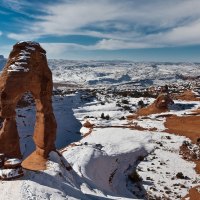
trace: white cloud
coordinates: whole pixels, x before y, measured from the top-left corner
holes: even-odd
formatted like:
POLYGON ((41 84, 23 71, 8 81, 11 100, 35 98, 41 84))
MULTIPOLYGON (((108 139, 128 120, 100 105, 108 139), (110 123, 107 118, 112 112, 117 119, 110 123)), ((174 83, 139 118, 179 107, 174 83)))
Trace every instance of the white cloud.
MULTIPOLYGON (((23 28, 26 30, 19 34, 11 33, 7 36, 15 40, 36 39, 46 35, 55 35, 59 36, 68 35, 85 35, 103 38, 100 42, 91 46, 78 45, 78 47, 88 48, 105 49, 140 48, 167 46, 185 45, 197 43, 200 44, 198 33, 199 28, 200 10, 200 0, 170 0, 166 1, 156 0, 148 1, 150 0, 123 0, 101 0, 97 1, 91 0, 72 0, 74 1, 65 0, 60 3, 52 5, 46 5, 40 9, 47 11, 48 15, 38 16, 37 17, 42 19, 33 23, 23 28)), ((21 9, 22 4, 17 4, 15 9, 21 9)), ((9 0, 9 2, 14 2, 16 5, 17 0, 9 0)))
POLYGON ((174 28, 168 31, 160 33, 158 33, 143 37, 143 38, 139 40, 152 45, 165 46, 178 46, 191 45, 195 45, 200 44, 200 36, 199 32, 200 28, 200 20, 196 20, 198 21, 193 22, 190 24, 174 28))
POLYGON ((0 36, 3 34, 0 30, 0 36))
POLYGON ((102 40, 95 45, 94 46, 93 48, 97 49, 106 50, 124 49, 131 49, 148 48, 153 47, 153 46, 146 43, 142 43, 129 41, 120 40, 112 39, 104 39, 102 40))
MULTIPOLYGON (((186 26, 179 27, 172 29, 168 34, 167 32, 164 36, 164 42, 167 44, 177 44, 181 45, 186 44, 200 44, 200 20, 196 22, 194 22, 186 26)), ((161 38, 160 40, 162 41, 161 38)))
POLYGON ((63 58, 74 59, 70 57, 71 53, 71 52, 79 50, 80 51, 84 50, 88 50, 91 48, 83 45, 79 45, 71 43, 41 43, 41 46, 46 50, 47 54, 47 58, 63 58))
POLYGON ((76 50, 108 50, 123 49, 127 49, 144 48, 148 48, 152 47, 151 45, 144 43, 136 43, 129 41, 118 40, 112 39, 102 39, 102 40, 93 45, 83 45, 72 43, 41 43, 42 47, 48 50, 50 54, 55 52, 59 54, 64 52, 76 50))
MULTIPOLYGON (((37 22, 32 25, 30 29, 32 33, 43 35, 71 35, 75 34, 76 35, 80 34, 82 35, 99 36, 106 35, 110 33, 109 31, 103 33, 100 31, 95 31, 95 29, 91 29, 91 27, 99 27, 98 24, 103 25, 101 24, 107 21, 114 20, 118 17, 120 9, 121 4, 112 5, 110 1, 101 0, 101 1, 84 0, 80 1, 70 1, 70 3, 63 3, 56 5, 52 6, 48 6, 44 9, 48 12, 48 15, 42 17, 42 21, 37 22)), ((10 36, 14 39, 13 35, 10 36)))
POLYGON ((40 34, 34 33, 22 33, 18 34, 14 33, 8 33, 7 36, 12 39, 19 41, 24 40, 34 40, 40 37, 40 34))

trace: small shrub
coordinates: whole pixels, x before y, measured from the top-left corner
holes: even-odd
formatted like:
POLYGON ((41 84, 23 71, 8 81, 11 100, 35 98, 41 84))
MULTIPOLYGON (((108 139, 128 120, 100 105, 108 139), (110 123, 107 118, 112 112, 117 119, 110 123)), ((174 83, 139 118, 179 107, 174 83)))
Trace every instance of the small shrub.
POLYGON ((107 114, 106 117, 104 113, 102 113, 100 118, 103 119, 109 120, 110 118, 109 114, 108 116, 107 114))
POLYGON ((178 172, 176 175, 176 178, 181 179, 185 179, 185 177, 182 172, 178 172))
POLYGON ((106 120, 109 120, 110 118, 109 114, 108 116, 107 114, 105 117, 106 120))
POLYGON ((138 156, 137 160, 139 161, 143 161, 144 160, 144 156, 138 156))
POLYGON ((131 174, 128 175, 130 176, 128 176, 130 180, 134 183, 142 181, 142 180, 138 173, 134 170, 131 174))
POLYGON ((123 109, 129 111, 131 111, 131 108, 128 106, 123 106, 123 109))
POLYGON ((182 145, 187 147, 188 146, 191 144, 189 142, 184 140, 182 144, 182 145))
POLYGON ((105 118, 104 113, 102 113, 100 118, 104 119, 105 118))
POLYGON ((129 104, 129 101, 125 99, 124 98, 121 102, 124 104, 129 104))
POLYGON ((145 107, 145 105, 143 101, 141 99, 138 103, 138 106, 141 108, 145 107))

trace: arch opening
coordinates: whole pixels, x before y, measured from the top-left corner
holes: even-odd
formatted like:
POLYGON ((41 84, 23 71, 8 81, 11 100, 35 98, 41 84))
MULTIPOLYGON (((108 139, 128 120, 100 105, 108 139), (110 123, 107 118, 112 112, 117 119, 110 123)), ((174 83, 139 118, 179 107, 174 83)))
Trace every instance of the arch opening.
POLYGON ((26 92, 17 103, 16 112, 17 129, 18 131, 20 143, 20 149, 22 156, 23 159, 27 158, 36 148, 33 138, 34 129, 36 117, 36 112, 35 101, 31 92, 26 92))

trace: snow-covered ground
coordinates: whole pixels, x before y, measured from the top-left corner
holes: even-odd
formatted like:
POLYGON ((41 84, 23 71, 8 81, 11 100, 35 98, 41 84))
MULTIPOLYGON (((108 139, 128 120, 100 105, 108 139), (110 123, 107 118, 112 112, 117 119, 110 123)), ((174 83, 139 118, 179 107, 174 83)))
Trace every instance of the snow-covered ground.
MULTIPOLYGON (((69 144, 73 142, 78 141, 81 139, 80 132, 82 125, 79 120, 76 119, 73 113, 73 108, 82 105, 83 103, 80 98, 80 94, 76 93, 78 94, 65 95, 64 97, 62 96, 54 96, 53 99, 53 108, 57 123, 57 134, 56 147, 59 149, 64 147, 69 144)), ((21 150, 24 157, 26 157, 34 150, 35 146, 32 136, 34 128, 35 120, 35 108, 34 104, 24 108, 18 108, 17 111, 17 122, 18 130, 20 138, 21 150)))
POLYGON ((200 64, 194 63, 137 63, 129 61, 78 61, 56 60, 48 60, 49 65, 53 73, 53 78, 54 82, 76 84, 93 87, 100 85, 124 88, 128 85, 135 88, 148 87, 155 85, 162 85, 175 83, 176 84, 185 83, 185 77, 197 77, 200 72, 200 64))
MULTIPOLYGON (((186 195, 190 188, 200 184, 200 176, 194 171, 195 163, 184 160, 179 153, 179 147, 186 141, 191 142, 185 137, 166 133, 164 124, 165 120, 163 113, 150 115, 146 117, 140 117, 136 119, 128 119, 127 116, 134 114, 140 106, 140 100, 146 105, 153 103, 154 99, 149 97, 136 97, 119 94, 109 89, 110 85, 114 87, 120 85, 121 90, 128 82, 140 88, 151 85, 163 85, 174 81, 178 84, 187 84, 187 81, 182 80, 181 76, 196 76, 200 71, 200 64, 182 63, 176 64, 160 63, 106 62, 86 62, 55 60, 49 60, 53 73, 54 81, 58 83, 55 88, 63 89, 63 91, 53 91, 58 94, 53 96, 53 107, 58 126, 56 145, 62 154, 62 157, 53 151, 50 155, 46 170, 38 172, 24 170, 24 176, 16 180, 0 182, 0 200, 26 199, 37 200, 43 199, 50 200, 63 200, 67 199, 74 200, 78 199, 82 200, 115 199, 121 200, 132 199, 180 199, 186 195), (84 123, 89 123, 92 127, 82 127, 84 123), (70 94, 69 90, 74 91, 70 94)), ((35 109, 34 104, 24 108, 17 108, 17 122, 20 139, 21 149, 24 158, 28 156, 35 148, 32 136, 35 119, 35 109)), ((165 113, 183 116, 200 107, 200 103, 196 101, 175 101, 175 104, 170 107, 170 111, 165 113)), ((133 87, 129 84, 128 88, 133 87)))
MULTIPOLYGON (((158 197, 159 198, 180 199, 185 196, 190 188, 200 183, 200 178, 194 170, 195 164, 184 160, 179 154, 179 148, 184 141, 190 140, 182 136, 171 135, 164 132, 164 117, 157 118, 155 114, 145 118, 135 119, 131 121, 126 119, 126 116, 134 113, 138 108, 138 102, 142 99, 146 105, 151 103, 155 100, 151 98, 144 98, 122 97, 118 96, 97 94, 95 98, 84 98, 88 96, 82 92, 76 92, 75 94, 59 95, 53 97, 53 105, 58 125, 57 146, 62 149, 62 157, 52 151, 47 170, 39 172, 33 172, 24 170, 24 176, 15 181, 1 181, 0 186, 1 193, 0 199, 12 200, 15 193, 15 199, 87 199, 145 199, 158 197), (84 138, 83 136, 88 130, 87 128, 83 129, 82 136, 80 132, 81 126, 87 121, 94 125, 92 132, 84 138), (130 126, 135 123, 145 130, 135 130, 130 126), (177 178, 178 173, 183 173, 184 179, 177 178), (109 118, 102 118, 102 113, 109 116, 109 118), (128 110, 123 106, 130 106, 128 110), (156 131, 149 131, 153 127, 156 131), (122 106, 115 106, 119 104, 122 106)), ((34 148, 34 144, 32 140, 32 135, 34 124, 34 106, 30 106, 25 108, 18 108, 18 116, 17 121, 21 142, 21 148, 25 158, 34 148)), ((182 115, 186 112, 190 112, 200 106, 200 102, 192 102, 176 101, 176 105, 169 113, 182 115)))

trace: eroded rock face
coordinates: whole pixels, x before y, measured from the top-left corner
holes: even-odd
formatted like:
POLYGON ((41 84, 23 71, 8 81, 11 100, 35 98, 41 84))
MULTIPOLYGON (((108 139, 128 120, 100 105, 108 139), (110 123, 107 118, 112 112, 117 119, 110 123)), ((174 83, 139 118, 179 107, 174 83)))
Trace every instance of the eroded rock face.
POLYGON ((155 102, 155 106, 160 109, 167 109, 169 104, 173 104, 174 103, 170 96, 166 93, 161 93, 157 98, 155 102))
POLYGON ((174 103, 169 94, 167 93, 160 93, 156 99, 153 103, 153 104, 150 105, 146 107, 139 109, 136 114, 139 116, 146 116, 151 114, 155 114, 159 113, 166 112, 168 111, 168 107, 169 105, 174 103))
POLYGON ((16 114, 15 109, 18 102, 25 92, 31 92, 35 100, 36 106, 36 121, 34 133, 34 141, 36 145, 36 150, 27 159, 23 161, 22 166, 25 168, 35 170, 45 169, 45 160, 47 159, 49 152, 55 149, 54 143, 56 138, 56 123, 52 107, 52 102, 51 98, 53 85, 52 80, 52 74, 48 66, 45 51, 38 43, 32 42, 20 42, 13 46, 13 49, 10 54, 7 62, 0 77, 0 115, 4 120, 3 125, 0 131, 0 152, 4 153, 8 157, 21 157, 18 133, 16 123, 16 114))

